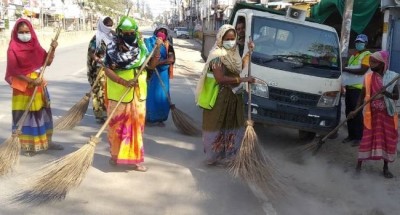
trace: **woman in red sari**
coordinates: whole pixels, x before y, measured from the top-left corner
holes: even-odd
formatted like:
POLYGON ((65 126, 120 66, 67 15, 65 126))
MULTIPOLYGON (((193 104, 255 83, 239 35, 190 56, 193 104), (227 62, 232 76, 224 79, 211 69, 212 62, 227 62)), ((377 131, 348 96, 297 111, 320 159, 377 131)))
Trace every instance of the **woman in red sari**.
MULTIPOLYGON (((398 135, 397 131, 398 117, 394 100, 399 100, 399 95, 397 85, 395 83, 390 86, 380 95, 364 107, 364 125, 363 136, 359 147, 358 158, 357 171, 361 171, 362 162, 365 160, 384 160, 383 171, 383 176, 386 178, 393 178, 393 174, 389 170, 388 163, 394 161, 397 155, 397 149, 398 135)), ((364 86, 358 103, 358 107, 364 101, 368 100, 374 95, 380 92, 382 88, 395 78, 399 74, 388 70, 388 53, 385 51, 374 52, 370 57, 370 70, 373 72, 366 72, 364 79, 364 86)))

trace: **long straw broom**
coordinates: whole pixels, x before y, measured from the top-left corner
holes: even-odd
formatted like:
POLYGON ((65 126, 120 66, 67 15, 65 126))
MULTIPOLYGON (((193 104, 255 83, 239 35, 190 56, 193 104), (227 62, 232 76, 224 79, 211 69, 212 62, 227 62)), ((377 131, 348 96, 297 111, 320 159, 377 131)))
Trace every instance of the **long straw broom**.
POLYGON ((155 72, 159 80, 163 90, 167 97, 168 101, 170 105, 172 118, 175 126, 184 134, 190 135, 192 136, 199 135, 201 131, 200 130, 196 125, 194 119, 176 107, 176 105, 172 103, 171 98, 164 83, 163 82, 157 69, 155 69, 155 72))
MULTIPOLYGON (((39 86, 35 86, 34 90, 27 105, 23 114, 17 123, 18 127, 6 141, 1 144, 0 149, 0 177, 8 173, 13 171, 14 167, 18 164, 21 147, 19 136, 22 134, 22 128, 27 117, 29 111, 31 107, 39 86)), ((50 57, 50 54, 48 54, 42 67, 40 71, 39 79, 42 79, 50 57)), ((57 41, 62 28, 58 28, 58 30, 53 40, 53 41, 57 41)), ((48 53, 52 52, 54 48, 50 46, 48 53)))
MULTIPOLYGON (((340 127, 341 127, 351 118, 347 117, 344 121, 337 125, 335 128, 322 138, 315 138, 318 140, 311 141, 313 142, 307 144, 296 150, 295 151, 292 155, 292 157, 297 156, 300 154, 308 152, 312 152, 313 155, 316 155, 317 153, 328 138, 333 134, 338 131, 340 127)), ((360 111, 368 104, 378 96, 382 94, 387 88, 398 80, 400 79, 400 75, 398 76, 397 76, 382 88, 378 93, 374 94, 371 98, 366 101, 360 106, 354 110, 356 114, 360 111)))
MULTIPOLYGON (((242 179, 247 182, 258 186, 268 197, 273 198, 284 195, 283 190, 277 178, 278 173, 270 159, 265 155, 258 141, 257 135, 254 129, 254 123, 251 118, 251 99, 252 99, 250 82, 247 84, 248 98, 248 111, 247 109, 248 118, 246 122, 246 128, 244 136, 241 143, 241 146, 238 153, 230 165, 230 171, 234 176, 242 179)), ((251 76, 251 67, 249 61, 248 70, 248 75, 251 76)), ((250 58, 251 60, 251 53, 250 58)))
MULTIPOLYGON (((45 166, 40 170, 41 174, 37 178, 32 180, 32 184, 27 189, 16 194, 13 199, 13 201, 39 205, 50 202, 63 200, 71 189, 78 187, 84 179, 93 160, 95 148, 100 141, 100 136, 106 128, 111 120, 121 102, 130 91, 132 87, 128 87, 107 119, 95 136, 92 136, 86 144, 76 151, 56 160, 45 166)), ((144 69, 154 52, 154 49, 142 65, 133 82, 137 82, 138 78, 144 69)))
POLYGON ((82 119, 88 108, 90 98, 92 97, 94 88, 96 87, 104 73, 104 67, 100 67, 98 71, 98 74, 93 85, 92 86, 89 92, 85 94, 86 95, 67 111, 67 113, 56 121, 54 127, 55 130, 65 130, 74 128, 75 126, 79 124, 82 119))

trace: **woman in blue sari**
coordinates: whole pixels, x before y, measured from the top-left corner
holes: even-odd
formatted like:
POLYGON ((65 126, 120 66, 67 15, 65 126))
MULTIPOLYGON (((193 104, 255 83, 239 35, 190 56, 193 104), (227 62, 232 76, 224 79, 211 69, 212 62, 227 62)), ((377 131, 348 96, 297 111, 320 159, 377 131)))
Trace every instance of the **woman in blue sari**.
MULTIPOLYGON (((153 73, 150 77, 148 83, 148 92, 146 104, 146 125, 151 126, 158 126, 163 127, 166 125, 164 123, 168 118, 170 107, 167 96, 163 88, 157 75, 153 73)), ((160 75, 161 79, 165 86, 168 94, 169 94, 169 79, 172 78, 172 72, 173 66, 175 59, 175 55, 174 50, 172 46, 168 40, 168 32, 166 27, 158 27, 154 32, 153 36, 144 40, 146 45, 147 49, 151 52, 155 46, 157 38, 161 38, 163 40, 163 44, 160 49, 160 56, 155 56, 159 58, 159 62, 156 68, 160 75)))

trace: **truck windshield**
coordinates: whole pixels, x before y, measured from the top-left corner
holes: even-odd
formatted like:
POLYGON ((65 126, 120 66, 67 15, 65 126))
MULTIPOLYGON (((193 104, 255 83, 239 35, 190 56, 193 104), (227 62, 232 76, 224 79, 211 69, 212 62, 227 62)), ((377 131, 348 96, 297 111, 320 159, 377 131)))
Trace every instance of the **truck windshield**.
POLYGON ((255 49, 253 53, 252 62, 261 65, 298 73, 304 73, 308 74, 313 72, 318 73, 312 75, 325 76, 333 78, 340 75, 339 45, 336 34, 333 32, 308 26, 262 17, 253 17, 252 28, 252 38, 255 44, 255 49), (310 67, 318 69, 309 70, 310 67))

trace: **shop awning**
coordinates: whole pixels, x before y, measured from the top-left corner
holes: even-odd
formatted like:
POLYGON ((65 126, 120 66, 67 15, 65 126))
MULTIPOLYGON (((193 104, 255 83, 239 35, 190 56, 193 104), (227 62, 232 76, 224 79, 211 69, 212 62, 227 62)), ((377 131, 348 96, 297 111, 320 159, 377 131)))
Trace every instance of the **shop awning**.
MULTIPOLYGON (((362 33, 363 31, 370 21, 377 9, 380 5, 380 1, 376 0, 354 0, 353 12, 351 29, 357 33, 362 33)), ((324 23, 324 22, 334 11, 338 11, 342 16, 343 14, 345 4, 345 0, 321 0, 318 4, 314 5, 311 9, 311 18, 320 23, 324 23)))

